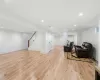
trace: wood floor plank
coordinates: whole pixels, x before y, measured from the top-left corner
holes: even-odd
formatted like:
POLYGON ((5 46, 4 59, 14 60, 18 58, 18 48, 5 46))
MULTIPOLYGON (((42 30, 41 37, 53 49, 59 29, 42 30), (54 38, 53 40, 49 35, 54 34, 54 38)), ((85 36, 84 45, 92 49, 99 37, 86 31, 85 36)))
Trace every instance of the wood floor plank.
POLYGON ((94 65, 91 63, 78 61, 72 60, 67 59, 65 55, 64 57, 63 47, 59 46, 56 46, 54 50, 53 50, 48 54, 41 54, 40 52, 36 51, 31 51, 25 50, 13 52, 6 54, 1 54, 0 57, 0 80, 94 80, 95 75, 94 72, 95 74, 94 65))

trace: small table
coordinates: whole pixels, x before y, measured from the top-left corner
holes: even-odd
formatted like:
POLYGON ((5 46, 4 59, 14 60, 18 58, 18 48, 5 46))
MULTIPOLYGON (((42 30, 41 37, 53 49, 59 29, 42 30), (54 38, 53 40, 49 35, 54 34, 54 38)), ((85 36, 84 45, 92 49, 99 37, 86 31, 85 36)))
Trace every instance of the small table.
POLYGON ((96 66, 95 67, 95 80, 100 80, 100 67, 96 66))

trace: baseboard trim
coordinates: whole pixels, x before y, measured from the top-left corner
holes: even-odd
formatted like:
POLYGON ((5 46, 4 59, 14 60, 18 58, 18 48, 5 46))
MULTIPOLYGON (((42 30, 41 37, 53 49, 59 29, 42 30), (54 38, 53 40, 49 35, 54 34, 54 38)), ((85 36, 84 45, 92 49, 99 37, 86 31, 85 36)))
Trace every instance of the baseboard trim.
POLYGON ((25 50, 29 50, 27 49, 22 49, 20 50, 19 50, 8 52, 7 53, 5 52, 6 53, 0 52, 0 55, 5 54, 10 54, 14 52, 22 51, 25 50))

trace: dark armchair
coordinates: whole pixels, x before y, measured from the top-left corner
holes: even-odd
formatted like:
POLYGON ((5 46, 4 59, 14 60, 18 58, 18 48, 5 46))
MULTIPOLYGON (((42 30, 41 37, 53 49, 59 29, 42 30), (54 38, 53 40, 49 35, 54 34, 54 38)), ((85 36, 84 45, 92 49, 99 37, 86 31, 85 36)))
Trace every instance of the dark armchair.
POLYGON ((83 42, 82 46, 75 46, 75 50, 77 57, 82 58, 91 57, 92 48, 92 44, 87 42, 83 42))
POLYGON ((66 46, 64 46, 64 52, 71 52, 74 44, 74 42, 70 42, 70 44, 66 46))

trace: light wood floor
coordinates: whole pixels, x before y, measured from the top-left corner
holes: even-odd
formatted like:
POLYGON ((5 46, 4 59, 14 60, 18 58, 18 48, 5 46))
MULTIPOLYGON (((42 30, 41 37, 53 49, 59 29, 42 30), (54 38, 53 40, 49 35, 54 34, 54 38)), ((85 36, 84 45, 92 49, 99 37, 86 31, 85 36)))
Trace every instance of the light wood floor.
POLYGON ((63 48, 61 47, 55 47, 55 49, 48 54, 46 55, 47 54, 42 54, 36 51, 28 51, 26 50, 14 52, 7 54, 0 55, 0 80, 94 80, 94 65, 91 63, 84 62, 78 61, 69 60, 64 57, 64 55, 63 48))

